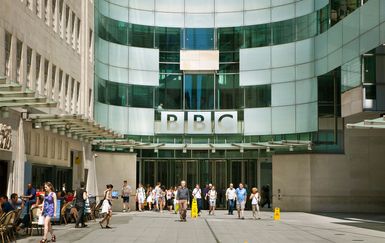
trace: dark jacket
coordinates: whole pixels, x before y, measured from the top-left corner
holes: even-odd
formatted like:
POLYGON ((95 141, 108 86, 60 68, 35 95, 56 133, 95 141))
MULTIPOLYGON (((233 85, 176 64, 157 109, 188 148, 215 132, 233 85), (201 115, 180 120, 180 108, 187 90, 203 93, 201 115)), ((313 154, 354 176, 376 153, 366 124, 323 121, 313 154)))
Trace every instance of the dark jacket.
POLYGON ((184 187, 186 188, 179 188, 177 192, 177 196, 176 199, 179 200, 188 200, 189 202, 190 198, 189 192, 188 188, 184 187))

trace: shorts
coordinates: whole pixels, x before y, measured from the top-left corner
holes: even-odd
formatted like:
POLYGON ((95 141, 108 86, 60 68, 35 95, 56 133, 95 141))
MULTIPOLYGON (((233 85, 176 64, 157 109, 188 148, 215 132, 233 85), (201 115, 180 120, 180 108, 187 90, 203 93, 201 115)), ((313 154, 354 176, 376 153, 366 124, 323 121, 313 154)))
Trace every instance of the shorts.
POLYGON ((209 201, 209 205, 215 207, 216 205, 216 200, 214 199, 210 199, 209 201))
POLYGON ((167 205, 169 206, 173 205, 174 201, 172 198, 167 200, 167 205))
POLYGON ((121 197, 123 198, 123 203, 129 203, 129 196, 125 197, 126 196, 121 197))
POLYGON ((246 202, 245 201, 241 201, 240 203, 238 200, 236 204, 237 208, 237 209, 244 210, 245 208, 245 204, 246 202))

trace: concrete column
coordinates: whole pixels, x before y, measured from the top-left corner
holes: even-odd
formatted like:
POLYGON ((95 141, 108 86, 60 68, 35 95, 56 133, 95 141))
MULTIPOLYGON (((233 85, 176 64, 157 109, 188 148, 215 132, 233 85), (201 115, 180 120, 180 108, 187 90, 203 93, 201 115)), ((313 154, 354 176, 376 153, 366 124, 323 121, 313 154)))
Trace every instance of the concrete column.
POLYGON ((16 59, 17 51, 17 39, 14 34, 13 36, 12 34, 11 41, 10 57, 9 74, 9 79, 14 82, 16 81, 17 73, 17 57, 16 59))
POLYGON ((27 73, 28 69, 27 62, 27 46, 23 41, 22 47, 21 58, 20 69, 19 82, 22 86, 22 90, 25 91, 27 86, 27 73))
POLYGON ((36 50, 34 49, 32 49, 31 60, 31 64, 30 77, 30 81, 29 88, 34 91, 36 91, 37 84, 36 71, 36 50))
POLYGON ((5 56, 5 33, 4 29, 0 26, 0 59, 0 76, 5 76, 5 67, 6 63, 5 56))

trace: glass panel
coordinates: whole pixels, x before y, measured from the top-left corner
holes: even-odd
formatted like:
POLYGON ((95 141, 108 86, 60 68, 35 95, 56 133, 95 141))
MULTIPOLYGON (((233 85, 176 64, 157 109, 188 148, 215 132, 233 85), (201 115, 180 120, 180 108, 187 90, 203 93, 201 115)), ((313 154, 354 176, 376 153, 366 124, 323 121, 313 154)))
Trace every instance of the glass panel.
POLYGON ((130 25, 130 31, 131 43, 133 46, 140 47, 153 48, 154 46, 154 27, 150 26, 138 25, 131 24, 133 25, 130 25))
POLYGON ((159 72, 162 73, 181 73, 180 69, 180 65, 178 64, 173 64, 165 63, 167 64, 161 63, 159 65, 159 72))
POLYGON ((129 97, 128 86, 121 84, 113 82, 106 82, 107 84, 107 103, 112 105, 123 106, 128 106, 129 102, 129 97))
POLYGON ((133 107, 152 108, 154 107, 153 100, 153 87, 149 86, 133 85, 132 88, 132 105, 133 107))
POLYGON ((262 85, 258 86, 254 86, 246 87, 245 90, 245 104, 246 108, 263 107, 269 107, 271 104, 271 85, 262 85))
POLYGON ((185 43, 185 49, 198 50, 207 50, 214 49, 214 29, 208 28, 187 28, 189 29, 185 29, 185 35, 184 33, 185 43))
POLYGON ((159 87, 157 90, 157 105, 162 104, 163 104, 163 108, 168 109, 182 109, 182 76, 180 75, 173 75, 161 74, 160 76, 159 87))
POLYGON ((201 110, 204 109, 214 109, 214 74, 186 74, 185 77, 184 87, 185 103, 185 109, 201 110))
POLYGON ((243 33, 241 28, 239 27, 231 27, 229 28, 219 28, 218 31, 218 49, 221 51, 234 51, 239 49, 243 44, 243 33))
POLYGON ((144 185, 149 184, 152 186, 156 184, 155 177, 155 161, 144 161, 143 164, 143 183, 144 185))
POLYGON ((293 42, 295 39, 295 19, 290 19, 292 20, 288 20, 272 23, 272 26, 273 44, 276 45, 293 42))
POLYGON ((269 24, 260 24, 262 25, 248 26, 244 27, 245 33, 245 48, 259 47, 263 46, 267 46, 271 44, 271 25, 269 24))
POLYGON ((316 13, 313 13, 311 14, 296 18, 296 33, 297 41, 300 40, 307 39, 316 35, 317 31, 316 13))
POLYGON ((106 103, 106 81, 97 77, 95 77, 98 85, 97 87, 97 91, 98 99, 97 99, 99 102, 106 103))
POLYGON ((220 52, 220 54, 219 59, 220 63, 227 62, 239 62, 239 52, 237 51, 235 52, 220 52))
POLYGON ((179 51, 181 46, 180 44, 181 36, 181 29, 177 28, 160 27, 156 27, 155 31, 156 39, 156 47, 160 49, 160 51, 179 51))
POLYGON ((241 181, 242 183, 242 162, 240 161, 231 161, 231 170, 230 177, 231 175, 230 182, 231 183, 233 183, 236 188, 241 181))
POLYGON ((237 74, 231 74, 229 75, 218 75, 217 78, 217 103, 216 108, 219 109, 238 109, 244 106, 244 102, 243 89, 239 87, 239 75, 237 74))
POLYGON ((99 23, 98 29, 99 33, 99 37, 112 42, 125 45, 128 45, 128 25, 127 23, 111 19, 100 15, 99 19, 99 23))
MULTIPOLYGON (((159 161, 159 159, 156 163, 157 171, 157 177, 156 179, 157 181, 167 185, 168 181, 168 173, 169 165, 168 161, 164 160, 159 161)), ((160 150, 159 152, 161 152, 160 150)))
POLYGON ((166 52, 160 51, 159 56, 160 54, 159 59, 159 61, 162 62, 179 62, 180 60, 180 55, 179 51, 177 52, 166 52))

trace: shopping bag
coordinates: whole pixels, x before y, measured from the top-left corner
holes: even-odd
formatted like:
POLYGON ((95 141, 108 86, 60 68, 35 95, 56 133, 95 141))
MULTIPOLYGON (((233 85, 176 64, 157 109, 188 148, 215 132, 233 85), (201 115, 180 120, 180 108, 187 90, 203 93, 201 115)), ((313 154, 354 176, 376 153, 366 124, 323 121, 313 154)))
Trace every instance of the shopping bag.
POLYGON ((44 221, 45 217, 43 216, 39 216, 38 219, 38 225, 44 225, 44 221))

